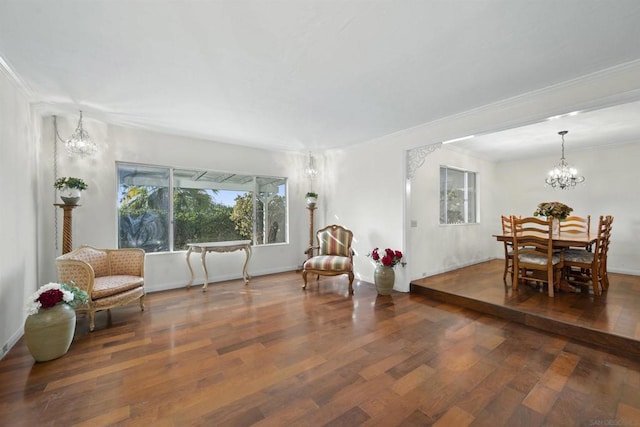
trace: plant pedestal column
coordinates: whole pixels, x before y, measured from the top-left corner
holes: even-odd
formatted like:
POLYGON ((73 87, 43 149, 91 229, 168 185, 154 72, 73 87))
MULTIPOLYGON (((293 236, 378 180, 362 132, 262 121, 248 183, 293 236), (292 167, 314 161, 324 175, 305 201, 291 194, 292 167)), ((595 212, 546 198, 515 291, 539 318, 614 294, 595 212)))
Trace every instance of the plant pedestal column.
POLYGON ((395 279, 395 272, 393 267, 381 265, 377 265, 374 274, 374 281, 379 295, 390 295, 394 285, 395 279))
POLYGON ((58 358, 66 354, 70 346, 74 336, 76 320, 76 315, 74 309, 67 304, 63 303, 59 303, 51 308, 43 309, 41 308, 38 313, 29 315, 25 321, 24 334, 26 344, 31 354, 37 362, 42 362, 58 358))
POLYGON ((62 254, 65 254, 71 251, 73 247, 72 238, 72 210, 81 205, 59 204, 54 205, 63 209, 63 241, 62 254))

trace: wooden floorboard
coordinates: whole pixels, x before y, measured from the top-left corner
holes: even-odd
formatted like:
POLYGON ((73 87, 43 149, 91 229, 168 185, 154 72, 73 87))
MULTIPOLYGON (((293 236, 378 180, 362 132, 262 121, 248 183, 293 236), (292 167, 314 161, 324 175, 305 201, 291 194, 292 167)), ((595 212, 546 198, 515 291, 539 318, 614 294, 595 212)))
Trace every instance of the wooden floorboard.
MULTIPOLYGON (((291 272, 253 278, 247 287, 241 280, 210 284, 206 294, 197 287, 148 294, 145 312, 140 312, 136 304, 112 310, 110 321, 106 311, 96 314, 96 331, 88 332, 88 318, 79 315, 73 344, 65 356, 48 362, 35 363, 21 339, 0 362, 0 426, 68 426, 72 425, 163 426, 211 425, 220 426, 500 426, 535 426, 640 425, 640 360, 635 354, 623 353, 558 334, 551 328, 542 330, 499 317, 498 309, 491 314, 414 293, 393 293, 389 296, 378 296, 372 284, 355 281, 355 295, 348 294, 346 277, 322 278, 303 291, 301 275, 291 272)), ((606 301, 615 304, 596 307, 571 294, 563 319, 616 332, 634 330, 635 309, 612 296, 614 287, 639 287, 640 278, 614 277, 606 301)), ((443 286, 465 282, 484 294, 500 294, 503 301, 518 300, 520 305, 531 306, 534 302, 503 289, 500 269, 488 263, 477 265, 470 281, 466 269, 433 278, 443 286)), ((559 294, 554 301, 543 299, 534 314, 553 312, 563 298, 559 294)))
POLYGON ((600 345, 610 350, 640 356, 640 281, 638 276, 610 274, 611 287, 600 296, 596 296, 588 289, 583 289, 578 292, 556 292, 555 297, 550 298, 544 290, 531 286, 520 284, 516 290, 512 289, 510 277, 504 284, 502 278, 504 263, 500 260, 494 260, 447 273, 416 280, 411 283, 411 292, 425 295, 433 299, 489 314, 546 331, 550 331, 590 343, 600 345))

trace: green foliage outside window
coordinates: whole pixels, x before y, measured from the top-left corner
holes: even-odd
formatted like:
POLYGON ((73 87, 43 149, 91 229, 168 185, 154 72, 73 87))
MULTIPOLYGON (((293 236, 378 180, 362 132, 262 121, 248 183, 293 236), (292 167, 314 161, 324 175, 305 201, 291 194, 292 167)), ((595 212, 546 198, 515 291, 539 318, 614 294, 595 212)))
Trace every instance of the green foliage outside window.
POLYGON ((251 240, 254 245, 284 242, 286 221, 286 197, 281 195, 286 181, 281 178, 257 178, 259 184, 265 185, 269 192, 260 192, 255 200, 254 192, 246 189, 252 188, 253 178, 248 176, 237 176, 246 182, 237 182, 222 191, 207 187, 211 185, 206 181, 193 180, 185 176, 189 171, 181 170, 180 178, 175 182, 182 182, 191 187, 198 186, 204 188, 191 188, 175 187, 171 199, 169 185, 169 168, 131 165, 119 166, 119 247, 137 247, 152 252, 187 249, 187 244, 197 242, 219 242, 239 240, 251 240), (173 222, 169 215, 170 201, 173 205, 173 222), (152 185, 134 185, 124 183, 125 181, 152 185), (173 249, 170 243, 169 234, 173 231, 173 249), (229 198, 236 193, 234 201, 229 198), (265 209, 267 214, 265 223, 265 209))

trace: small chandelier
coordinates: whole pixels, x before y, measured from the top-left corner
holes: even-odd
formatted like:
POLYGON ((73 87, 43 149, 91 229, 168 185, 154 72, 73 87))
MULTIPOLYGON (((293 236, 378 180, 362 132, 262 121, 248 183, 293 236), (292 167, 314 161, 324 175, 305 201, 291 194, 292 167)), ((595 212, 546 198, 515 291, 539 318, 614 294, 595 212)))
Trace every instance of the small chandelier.
POLYGON ((568 164, 565 159, 564 152, 564 136, 569 132, 565 130, 557 133, 562 136, 562 155, 559 163, 554 169, 549 172, 549 176, 545 180, 546 184, 547 184, 554 188, 566 189, 575 187, 575 185, 584 181, 585 179, 583 176, 577 175, 577 170, 568 164))
POLYGON ((83 157, 93 155, 97 150, 96 144, 89 135, 83 128, 82 123, 82 111, 80 111, 80 118, 76 129, 68 140, 64 141, 67 151, 71 154, 83 157))

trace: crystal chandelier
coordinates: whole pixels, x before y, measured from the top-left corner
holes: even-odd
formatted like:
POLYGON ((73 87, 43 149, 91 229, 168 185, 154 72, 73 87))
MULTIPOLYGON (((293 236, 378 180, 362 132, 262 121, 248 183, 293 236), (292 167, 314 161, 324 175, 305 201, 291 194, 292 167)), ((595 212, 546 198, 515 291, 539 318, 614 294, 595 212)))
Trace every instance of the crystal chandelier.
POLYGON ((569 132, 565 130, 557 133, 562 136, 562 155, 559 164, 550 171, 548 176, 544 182, 554 188, 566 189, 575 187, 575 185, 584 181, 585 179, 583 176, 577 175, 577 170, 569 165, 565 160, 564 151, 564 136, 569 132))
POLYGON ((83 128, 82 123, 82 111, 80 111, 80 118, 76 129, 68 140, 64 141, 67 151, 71 154, 83 157, 93 155, 97 150, 96 144, 89 135, 83 128))

